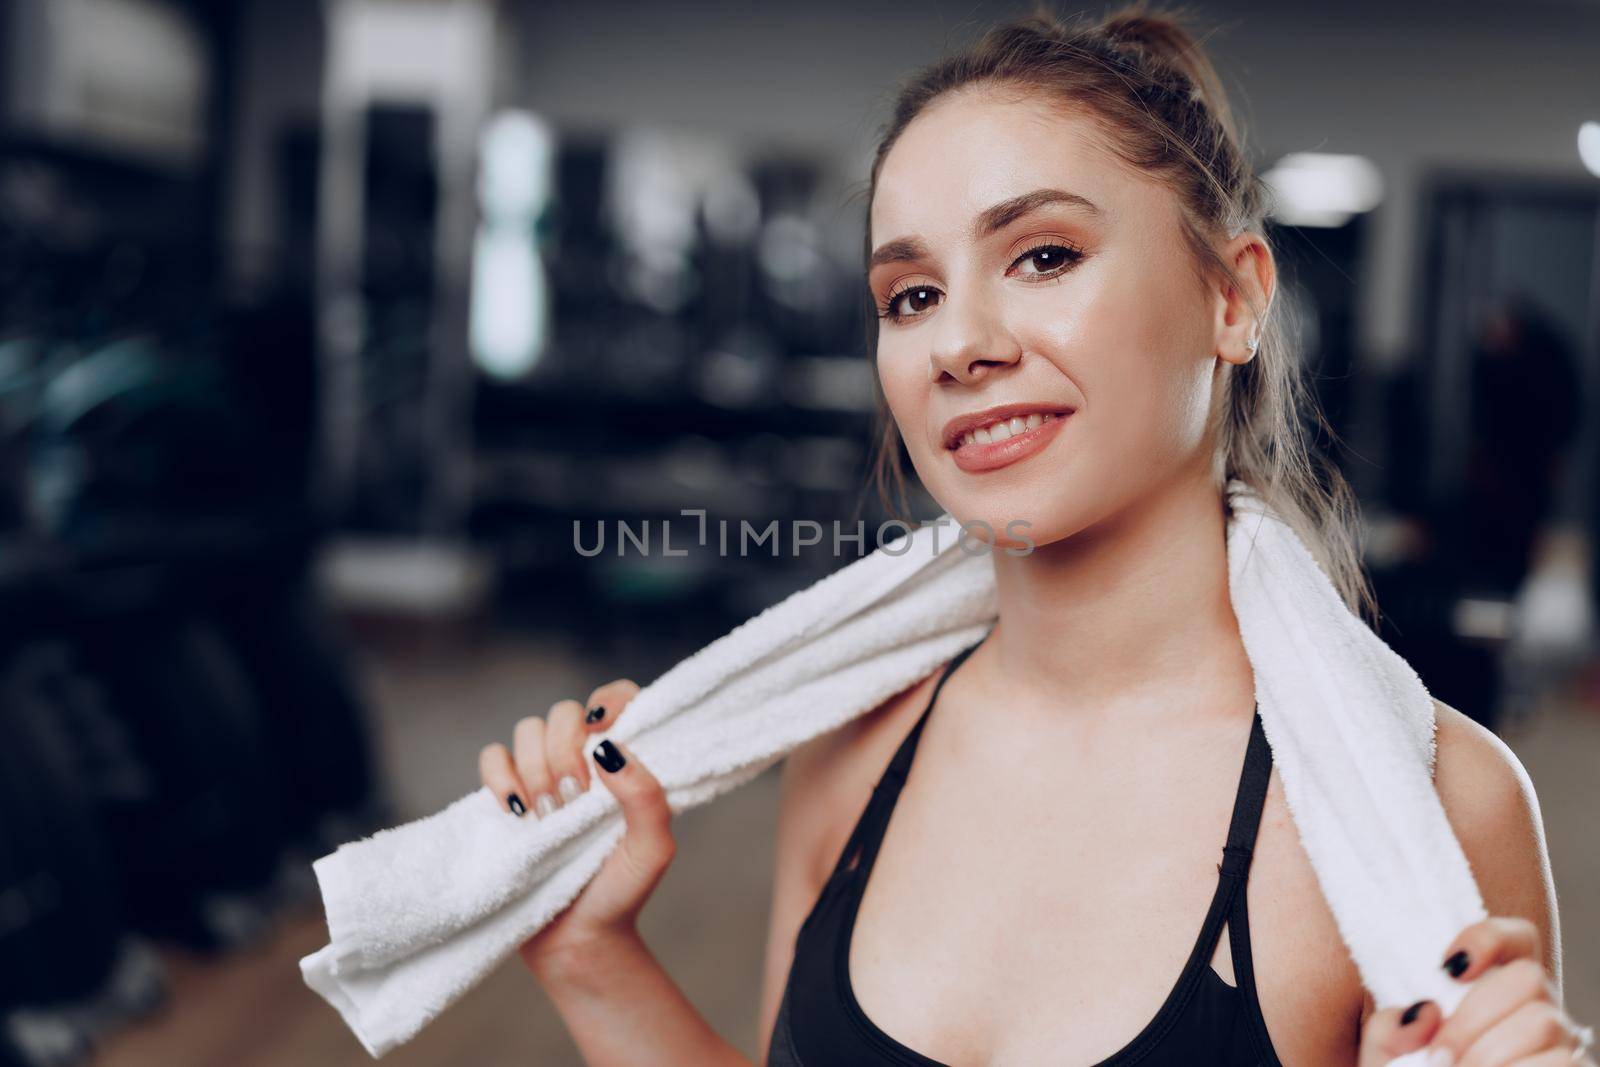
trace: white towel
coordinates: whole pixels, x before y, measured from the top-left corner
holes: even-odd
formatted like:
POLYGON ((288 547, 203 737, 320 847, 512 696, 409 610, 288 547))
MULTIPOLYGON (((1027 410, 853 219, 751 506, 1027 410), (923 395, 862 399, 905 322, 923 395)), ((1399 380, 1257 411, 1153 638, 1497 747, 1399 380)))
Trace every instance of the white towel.
MULTIPOLYGON (((1257 706, 1300 838, 1361 978, 1381 1009, 1430 997, 1452 1012, 1468 987, 1443 973, 1439 961, 1459 930, 1487 913, 1433 786, 1434 704, 1415 672, 1347 607, 1297 536, 1240 480, 1231 480, 1227 545, 1230 596, 1254 675, 1257 706)), ((992 559, 959 542, 948 514, 786 598, 671 668, 637 694, 612 729, 586 740, 585 755, 606 736, 624 742, 661 782, 674 812, 701 804, 754 778, 802 742, 841 725, 910 686, 983 637, 997 618, 992 559)), ((593 876, 624 831, 620 807, 605 786, 594 781, 583 795, 541 820, 512 819, 484 787, 429 816, 345 845, 313 864, 324 901, 331 943, 300 961, 304 980, 336 1007, 372 1057, 407 1041, 561 911, 593 876)), ((1420 1064, 1416 1053, 1393 1063, 1420 1064)))

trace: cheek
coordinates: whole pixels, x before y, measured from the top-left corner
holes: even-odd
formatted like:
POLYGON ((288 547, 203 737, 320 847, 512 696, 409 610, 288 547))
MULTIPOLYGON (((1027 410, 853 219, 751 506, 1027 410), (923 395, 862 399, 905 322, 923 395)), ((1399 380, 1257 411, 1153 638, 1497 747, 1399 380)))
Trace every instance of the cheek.
POLYGON ((1089 447, 1106 450, 1102 460, 1123 465, 1139 455, 1151 459, 1188 454, 1202 443, 1209 404, 1211 365, 1203 309, 1192 290, 1173 280, 1168 272, 1139 274, 1110 269, 1096 278, 1092 291, 1078 290, 1047 319, 1035 319, 1029 340, 1035 351, 1046 354, 1076 383, 1084 398, 1086 422, 1094 427, 1089 447))
POLYGON ((923 424, 926 404, 926 365, 917 361, 910 346, 890 340, 879 340, 875 360, 881 388, 902 437, 914 454, 921 437, 915 430, 923 424))
POLYGON ((1109 367, 1103 391, 1102 413, 1110 415, 1111 433, 1147 455, 1185 456, 1203 444, 1209 397, 1207 362, 1191 330, 1180 324, 1171 324, 1173 328, 1152 330, 1132 339, 1121 360, 1109 367))

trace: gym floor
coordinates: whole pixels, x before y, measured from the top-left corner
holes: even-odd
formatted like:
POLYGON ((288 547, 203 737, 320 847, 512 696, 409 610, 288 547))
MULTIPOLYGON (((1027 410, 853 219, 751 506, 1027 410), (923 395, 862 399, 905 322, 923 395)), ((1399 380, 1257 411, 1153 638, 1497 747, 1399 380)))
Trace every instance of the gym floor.
MULTIPOLYGON (((425 815, 477 786, 476 751, 489 739, 507 739, 514 721, 567 696, 580 697, 618 672, 544 639, 501 637, 471 640, 437 636, 364 643, 358 662, 372 704, 379 755, 402 820, 425 815)), ((217 962, 163 948, 172 981, 171 1005, 157 1016, 104 1042, 94 1067, 255 1067, 364 1065, 373 1062, 328 1005, 303 985, 296 962, 328 941, 320 908, 314 900, 286 915, 266 942, 217 962)), ((778 787, 775 767, 744 788, 674 819, 680 854, 642 915, 644 936, 670 972, 719 1033, 754 1058, 761 962, 764 946, 778 787)), ((1587 702, 1572 692, 1552 697, 1526 725, 1507 729, 1503 736, 1529 770, 1540 798, 1562 910, 1567 1008, 1577 1020, 1600 1022, 1600 866, 1593 817, 1600 808, 1600 670, 1583 674, 1587 702)), ((511 959, 413 1040, 383 1059, 394 1067, 580 1065, 582 1061, 553 1008, 519 961, 511 959)))

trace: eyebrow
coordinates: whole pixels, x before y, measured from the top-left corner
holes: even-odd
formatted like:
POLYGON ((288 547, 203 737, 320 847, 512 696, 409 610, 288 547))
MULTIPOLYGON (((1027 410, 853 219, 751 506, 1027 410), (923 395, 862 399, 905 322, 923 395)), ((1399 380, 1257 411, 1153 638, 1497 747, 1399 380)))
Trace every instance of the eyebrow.
POLYGON ((1105 213, 1094 203, 1081 195, 1058 189, 1041 188, 998 203, 979 214, 974 227, 974 236, 985 236, 993 233, 1021 217, 1046 205, 1059 203, 1074 206, 1100 218, 1105 213))
POLYGON ((872 252, 868 265, 869 271, 881 265, 888 263, 914 261, 930 258, 930 253, 926 245, 918 238, 905 237, 889 241, 872 252))
MULTIPOLYGON (((975 237, 988 236, 1031 212, 1051 204, 1068 204, 1101 218, 1106 214, 1098 205, 1081 195, 1058 189, 1040 188, 1003 201, 986 209, 977 216, 973 231, 975 237)), ((868 271, 887 263, 912 261, 929 258, 930 254, 926 244, 916 237, 902 237, 887 242, 872 252, 868 264, 868 271)))

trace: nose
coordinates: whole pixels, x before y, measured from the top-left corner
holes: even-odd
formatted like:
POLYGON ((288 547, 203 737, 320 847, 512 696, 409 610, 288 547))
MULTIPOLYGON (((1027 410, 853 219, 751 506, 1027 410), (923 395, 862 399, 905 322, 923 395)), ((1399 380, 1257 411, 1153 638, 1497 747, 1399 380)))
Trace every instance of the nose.
POLYGON ((946 376, 968 384, 974 383, 1004 366, 1018 362, 1022 347, 980 298, 962 301, 948 299, 935 323, 930 354, 930 375, 932 381, 939 382, 946 376))

